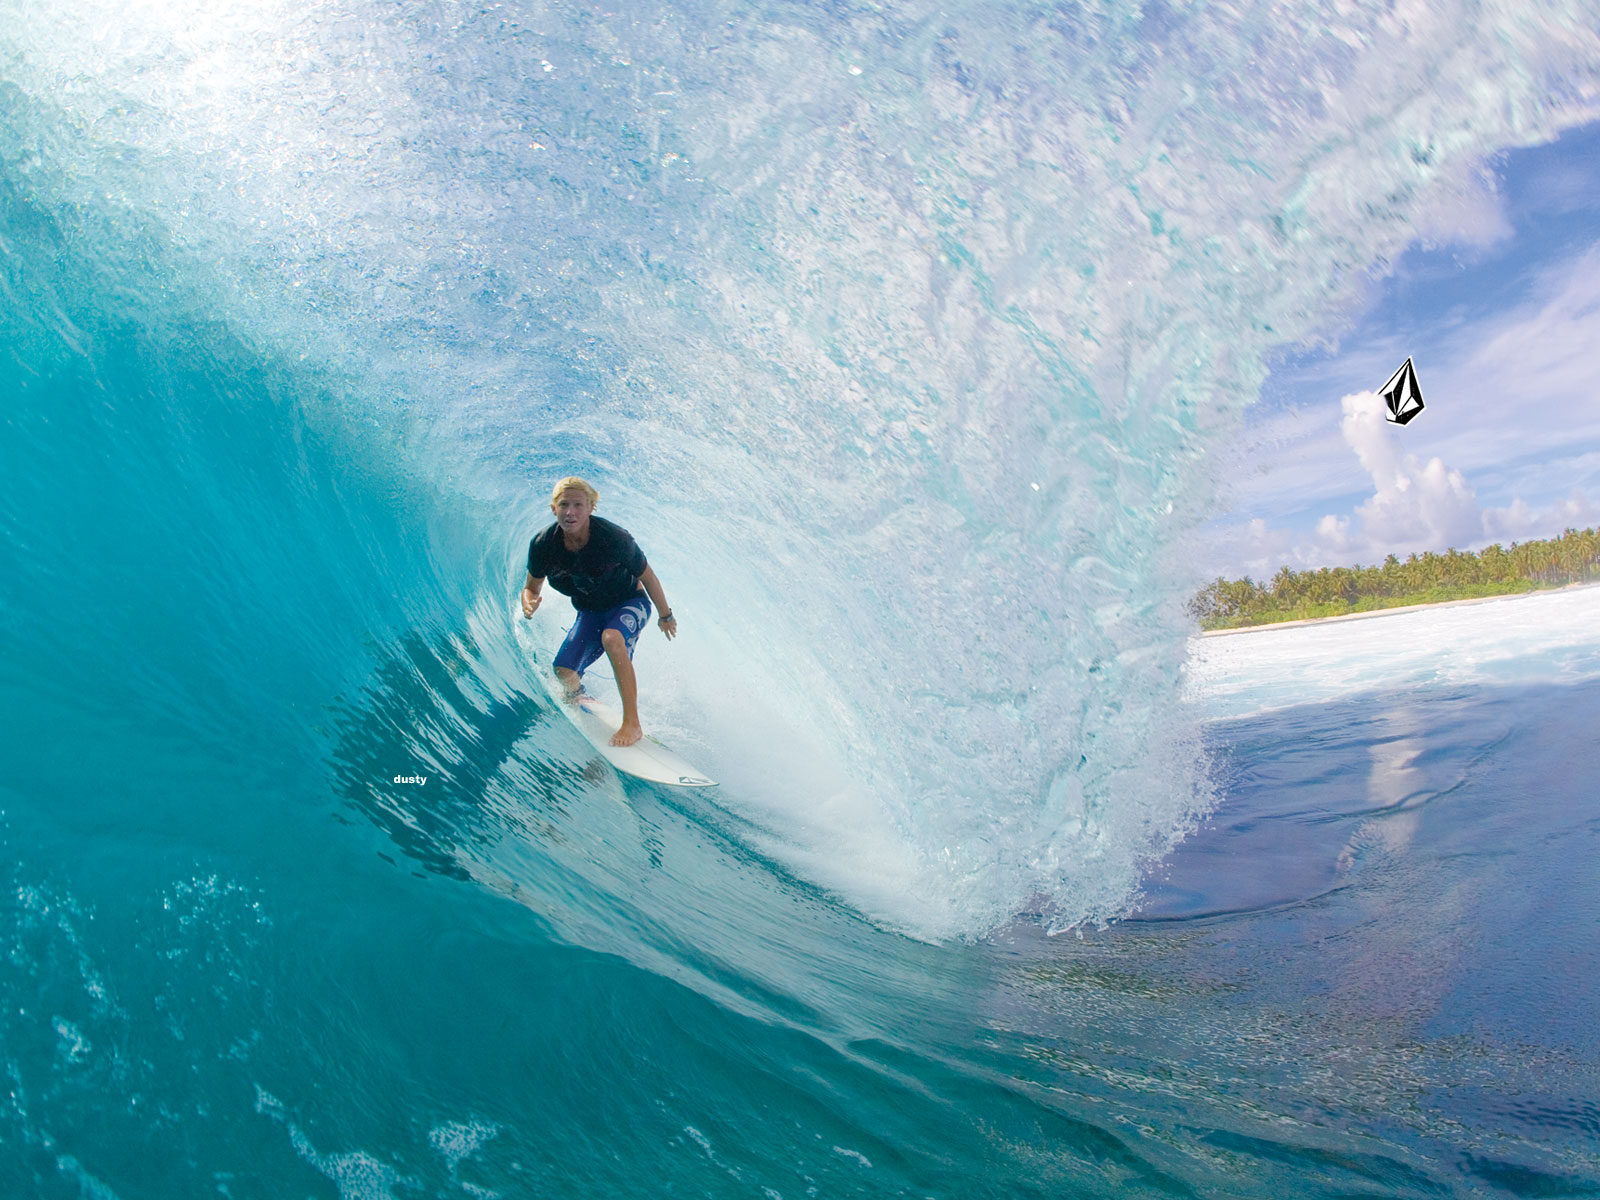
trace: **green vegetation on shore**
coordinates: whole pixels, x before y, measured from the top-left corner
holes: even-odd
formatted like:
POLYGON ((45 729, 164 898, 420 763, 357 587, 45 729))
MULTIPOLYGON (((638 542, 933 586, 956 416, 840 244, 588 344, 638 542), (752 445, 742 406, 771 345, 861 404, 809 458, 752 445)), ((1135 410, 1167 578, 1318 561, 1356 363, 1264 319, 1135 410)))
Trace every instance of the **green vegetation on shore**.
POLYGON ((1283 566, 1269 583, 1257 583, 1247 577, 1237 580, 1216 579, 1189 603, 1203 630, 1231 629, 1293 620, 1325 618, 1392 607, 1519 593, 1600 579, 1600 531, 1590 530, 1567 530, 1560 538, 1490 546, 1480 551, 1413 554, 1402 562, 1392 554, 1380 566, 1325 568, 1300 573, 1283 566))

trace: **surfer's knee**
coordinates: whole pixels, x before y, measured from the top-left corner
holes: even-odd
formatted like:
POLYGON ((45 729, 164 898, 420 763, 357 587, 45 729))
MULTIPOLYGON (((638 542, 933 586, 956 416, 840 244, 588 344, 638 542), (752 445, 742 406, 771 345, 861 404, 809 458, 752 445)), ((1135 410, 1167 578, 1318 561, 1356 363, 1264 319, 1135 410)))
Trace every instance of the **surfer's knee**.
POLYGON ((601 646, 609 653, 626 651, 626 641, 623 635, 618 629, 608 628, 601 633, 601 646))

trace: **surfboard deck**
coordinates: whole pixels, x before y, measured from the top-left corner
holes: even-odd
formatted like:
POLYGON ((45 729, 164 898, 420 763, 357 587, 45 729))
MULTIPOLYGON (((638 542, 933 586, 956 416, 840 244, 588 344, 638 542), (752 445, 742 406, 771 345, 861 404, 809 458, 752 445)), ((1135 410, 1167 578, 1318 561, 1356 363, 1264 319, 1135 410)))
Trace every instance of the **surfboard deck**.
POLYGON ((561 706, 582 734, 613 767, 624 774, 651 782, 675 787, 700 788, 716 786, 715 782, 648 734, 632 747, 617 747, 610 745, 610 739, 621 725, 621 715, 602 702, 583 694, 576 702, 563 700, 561 706))

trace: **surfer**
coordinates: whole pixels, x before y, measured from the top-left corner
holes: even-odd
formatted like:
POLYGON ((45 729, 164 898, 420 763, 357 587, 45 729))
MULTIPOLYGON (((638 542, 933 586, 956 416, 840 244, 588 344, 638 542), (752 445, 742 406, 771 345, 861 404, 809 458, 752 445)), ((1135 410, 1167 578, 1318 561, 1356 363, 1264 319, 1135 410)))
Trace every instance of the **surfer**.
POLYGON ((555 671, 571 699, 580 694, 582 674, 604 652, 613 670, 623 708, 623 719, 610 744, 628 747, 644 736, 637 712, 637 684, 631 658, 638 635, 650 619, 652 602, 660 610, 659 627, 670 641, 678 630, 659 580, 638 545, 625 529, 593 513, 600 494, 584 479, 571 475, 555 484, 550 504, 556 522, 531 540, 521 604, 524 617, 530 619, 540 604, 544 581, 571 598, 577 617, 554 660, 555 671))

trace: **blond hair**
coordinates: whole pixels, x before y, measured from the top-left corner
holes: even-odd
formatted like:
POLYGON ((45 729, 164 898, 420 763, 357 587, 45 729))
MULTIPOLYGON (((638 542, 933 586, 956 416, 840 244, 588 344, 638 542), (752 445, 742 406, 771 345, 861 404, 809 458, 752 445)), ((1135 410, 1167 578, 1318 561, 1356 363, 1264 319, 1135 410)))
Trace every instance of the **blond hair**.
POLYGON ((583 478, 576 476, 568 476, 558 481, 551 492, 550 505, 552 512, 562 496, 565 492, 574 490, 584 492, 589 500, 592 508, 598 504, 599 492, 583 478))

